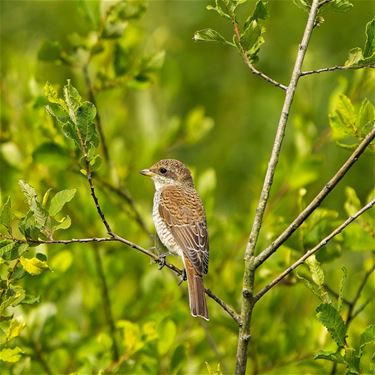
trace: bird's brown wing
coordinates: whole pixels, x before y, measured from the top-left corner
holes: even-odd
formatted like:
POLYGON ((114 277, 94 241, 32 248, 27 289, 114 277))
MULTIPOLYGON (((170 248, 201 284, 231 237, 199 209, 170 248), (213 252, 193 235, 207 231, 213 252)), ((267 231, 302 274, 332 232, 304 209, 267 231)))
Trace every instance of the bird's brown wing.
POLYGON ((208 259, 209 255, 208 236, 204 209, 201 201, 198 195, 194 189, 177 186, 166 186, 163 190, 160 196, 159 207, 159 211, 160 215, 170 230, 175 240, 182 250, 184 254, 191 262, 198 274, 208 273, 208 259))

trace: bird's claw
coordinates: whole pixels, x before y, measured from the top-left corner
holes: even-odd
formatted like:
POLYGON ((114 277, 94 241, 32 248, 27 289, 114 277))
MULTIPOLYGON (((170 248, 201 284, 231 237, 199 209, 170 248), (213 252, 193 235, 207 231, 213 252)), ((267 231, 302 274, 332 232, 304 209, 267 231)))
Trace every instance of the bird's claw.
POLYGON ((166 264, 166 254, 161 254, 156 261, 159 265, 159 270, 161 270, 166 264))
POLYGON ((181 285, 183 281, 186 281, 187 279, 186 271, 187 270, 183 269, 181 275, 180 275, 181 277, 179 282, 178 285, 181 285))

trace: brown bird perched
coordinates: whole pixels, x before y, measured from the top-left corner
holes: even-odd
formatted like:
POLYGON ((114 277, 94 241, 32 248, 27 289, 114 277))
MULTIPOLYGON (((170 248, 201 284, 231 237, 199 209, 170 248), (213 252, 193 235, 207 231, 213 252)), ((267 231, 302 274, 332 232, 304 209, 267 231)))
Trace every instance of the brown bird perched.
POLYGON ((184 265, 188 285, 190 309, 193 316, 200 316, 208 321, 208 312, 202 276, 208 272, 209 250, 207 228, 204 208, 194 185, 190 171, 182 162, 172 159, 166 159, 158 162, 148 169, 143 169, 140 173, 153 179, 155 187, 152 215, 157 234, 163 244, 170 252, 181 256, 184 265))

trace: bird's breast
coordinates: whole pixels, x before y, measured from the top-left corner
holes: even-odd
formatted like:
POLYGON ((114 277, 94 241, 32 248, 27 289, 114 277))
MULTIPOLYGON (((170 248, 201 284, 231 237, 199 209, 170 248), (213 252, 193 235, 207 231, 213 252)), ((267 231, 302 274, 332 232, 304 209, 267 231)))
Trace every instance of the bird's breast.
POLYGON ((155 227, 158 236, 163 245, 172 253, 182 256, 182 251, 176 242, 169 228, 160 215, 159 210, 159 206, 160 200, 161 190, 156 190, 154 197, 153 206, 153 210, 152 214, 155 227))

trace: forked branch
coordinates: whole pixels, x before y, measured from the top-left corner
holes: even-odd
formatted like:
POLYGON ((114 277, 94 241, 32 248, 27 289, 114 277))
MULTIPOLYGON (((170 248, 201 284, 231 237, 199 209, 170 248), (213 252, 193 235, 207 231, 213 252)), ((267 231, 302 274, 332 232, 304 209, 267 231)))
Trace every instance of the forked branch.
MULTIPOLYGON (((355 220, 361 215, 368 210, 372 208, 375 204, 375 199, 371 201, 353 215, 349 217, 338 227, 322 240, 313 248, 305 253, 305 254, 289 267, 277 277, 258 292, 254 297, 256 301, 258 300, 290 273, 299 266, 305 262, 305 260, 314 254, 327 244, 333 238, 340 233, 351 223, 355 220)), ((367 278, 363 281, 366 282, 367 278)), ((359 294, 362 289, 361 287, 359 294)))

